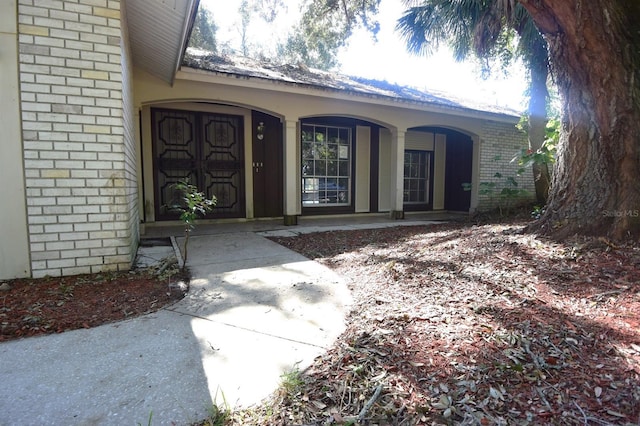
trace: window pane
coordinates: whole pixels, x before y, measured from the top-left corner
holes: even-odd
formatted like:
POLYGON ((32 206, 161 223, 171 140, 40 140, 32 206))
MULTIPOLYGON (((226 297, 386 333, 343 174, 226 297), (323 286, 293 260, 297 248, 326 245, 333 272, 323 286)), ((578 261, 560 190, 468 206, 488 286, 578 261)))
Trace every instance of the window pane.
POLYGON ((340 161, 339 164, 339 176, 349 176, 349 161, 340 161))
POLYGON ((404 179, 404 189, 403 198, 405 203, 418 203, 423 204, 428 203, 429 199, 428 194, 429 181, 428 181, 430 161, 426 161, 430 158, 430 153, 426 151, 405 150, 404 179))
POLYGON ((307 126, 302 126, 301 137, 302 135, 302 140, 303 142, 308 141, 313 141, 314 139, 314 135, 313 137, 314 132, 313 127, 307 126))
POLYGON ((332 160, 327 162, 327 175, 330 176, 337 176, 338 174, 338 162, 334 160, 332 160))
POLYGON ((339 140, 339 129, 337 128, 329 128, 327 132, 328 134, 328 142, 331 143, 337 144, 339 140))
POLYGON ((302 147, 303 205, 307 207, 330 205, 349 205, 351 201, 350 175, 351 171, 351 129, 347 128, 328 126, 318 126, 306 124, 302 128, 302 147))

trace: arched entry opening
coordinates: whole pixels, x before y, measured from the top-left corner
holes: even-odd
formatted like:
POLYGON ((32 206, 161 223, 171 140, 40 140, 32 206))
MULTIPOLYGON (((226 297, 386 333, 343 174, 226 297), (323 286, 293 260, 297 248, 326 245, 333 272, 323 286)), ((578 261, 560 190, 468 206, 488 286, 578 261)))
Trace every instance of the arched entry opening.
POLYGON ((378 211, 378 199, 379 125, 363 119, 339 116, 315 116, 300 119, 301 202, 303 215, 341 214, 350 213, 374 212, 378 211))
POLYGON ((406 136, 405 149, 404 194, 404 211, 438 210, 457 211, 469 211, 471 204, 471 192, 465 189, 465 184, 472 184, 473 148, 473 140, 469 135, 453 129, 435 126, 428 126, 409 129, 406 136))
POLYGON ((149 117, 150 157, 153 173, 153 194, 154 220, 176 220, 179 214, 170 207, 178 202, 181 195, 174 190, 173 184, 186 178, 209 197, 216 195, 218 202, 207 218, 211 219, 226 218, 281 217, 283 213, 283 126, 280 118, 264 112, 242 107, 201 102, 177 102, 159 104, 148 107, 142 116, 149 117))

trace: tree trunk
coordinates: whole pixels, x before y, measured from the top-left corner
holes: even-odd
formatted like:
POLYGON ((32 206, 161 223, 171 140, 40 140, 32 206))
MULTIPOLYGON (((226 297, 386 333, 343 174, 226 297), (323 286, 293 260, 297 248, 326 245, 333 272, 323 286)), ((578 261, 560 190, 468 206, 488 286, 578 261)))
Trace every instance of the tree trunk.
MULTIPOLYGON (((532 51, 528 59, 530 76, 530 88, 528 112, 528 130, 529 148, 533 151, 539 150, 542 146, 544 142, 546 134, 546 126, 547 120, 546 109, 549 96, 547 85, 548 73, 548 53, 545 45, 540 38, 540 43, 535 43, 531 48, 532 51)), ((533 168, 534 182, 537 202, 543 205, 547 203, 550 181, 550 176, 547 164, 534 164, 533 168)))
POLYGON ((581 234, 608 235, 615 238, 640 237, 640 52, 640 6, 637 1, 617 0, 519 0, 529 13, 547 40, 553 73, 563 100, 563 111, 561 135, 547 210, 535 227, 560 238, 576 233, 581 234))

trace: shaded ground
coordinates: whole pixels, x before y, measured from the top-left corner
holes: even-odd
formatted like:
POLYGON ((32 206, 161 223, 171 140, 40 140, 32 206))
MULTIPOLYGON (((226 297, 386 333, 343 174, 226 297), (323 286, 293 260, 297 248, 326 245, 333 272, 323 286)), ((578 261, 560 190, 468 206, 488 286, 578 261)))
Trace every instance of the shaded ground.
POLYGON ((355 302, 347 330, 325 356, 318 358, 309 370, 285 376, 282 389, 261 407, 231 414, 231 424, 355 424, 405 425, 424 424, 533 424, 606 425, 611 424, 640 424, 640 248, 636 245, 617 246, 605 240, 578 240, 560 244, 518 232, 523 224, 477 226, 454 224, 374 230, 330 232, 275 239, 281 244, 325 264, 349 279, 355 302))
POLYGON ((49 277, 41 279, 24 279, 4 281, 0 290, 0 342, 23 337, 62 332, 75 329, 92 327, 137 316, 155 311, 182 298, 185 292, 179 287, 172 284, 177 282, 176 276, 166 272, 159 276, 150 270, 132 272, 108 273, 67 277, 49 277))
MULTIPOLYGON (((330 350, 305 371, 288 373, 280 390, 261 407, 226 415, 230 424, 276 425, 347 424, 411 425, 418 424, 501 424, 638 425, 640 421, 640 248, 636 243, 620 246, 604 240, 576 240, 561 244, 519 233, 522 223, 499 225, 448 224, 435 226, 316 233, 276 241, 332 268, 349 280, 355 302, 345 332, 330 350)), ((0 341, 97 325, 153 311, 182 297, 182 291, 168 286, 176 280, 146 272, 8 281, 9 290, 0 291, 0 341)))

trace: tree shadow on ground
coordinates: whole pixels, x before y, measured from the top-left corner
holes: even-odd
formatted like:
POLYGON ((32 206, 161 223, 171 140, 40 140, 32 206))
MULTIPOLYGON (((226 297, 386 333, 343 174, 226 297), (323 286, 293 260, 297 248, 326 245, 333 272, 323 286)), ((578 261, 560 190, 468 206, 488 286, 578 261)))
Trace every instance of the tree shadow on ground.
MULTIPOLYGON (((519 232, 523 225, 447 225, 362 233, 358 231, 309 236, 310 240, 293 242, 291 248, 316 251, 324 262, 351 279, 356 305, 348 328, 336 345, 306 372, 305 396, 318 407, 315 419, 355 417, 361 411, 375 388, 380 385, 384 390, 366 414, 366 421, 393 424, 429 424, 433 422, 459 424, 634 424, 640 422, 640 337, 638 333, 639 289, 640 254, 634 247, 618 248, 577 241, 562 244, 519 232), (331 247, 331 241, 342 241, 341 247, 331 247)), ((295 401, 289 401, 288 414, 296 411, 295 401)))

